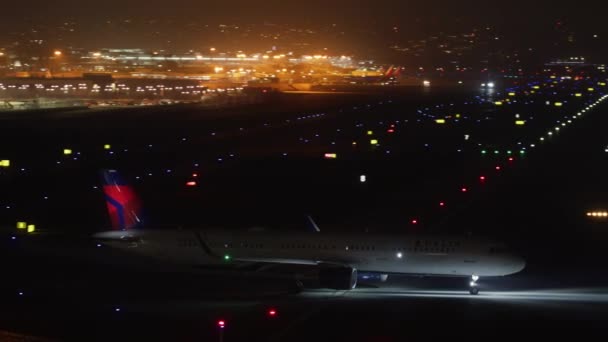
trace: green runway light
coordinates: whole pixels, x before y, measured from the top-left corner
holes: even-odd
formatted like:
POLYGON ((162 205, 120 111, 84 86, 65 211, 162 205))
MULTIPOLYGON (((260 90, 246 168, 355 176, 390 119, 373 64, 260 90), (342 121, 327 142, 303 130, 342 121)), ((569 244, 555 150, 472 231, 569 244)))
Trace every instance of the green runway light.
POLYGON ((225 261, 229 261, 231 259, 230 255, 226 254, 225 256, 224 254, 224 259, 225 261))
POLYGON ((487 152, 486 150, 482 150, 481 153, 485 155, 487 152))

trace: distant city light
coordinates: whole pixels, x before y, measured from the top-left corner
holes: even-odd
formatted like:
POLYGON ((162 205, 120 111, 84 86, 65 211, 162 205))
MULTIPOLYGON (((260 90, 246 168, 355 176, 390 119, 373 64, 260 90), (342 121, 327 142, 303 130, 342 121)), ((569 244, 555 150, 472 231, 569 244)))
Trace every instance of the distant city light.
POLYGON ((55 50, 54 53, 55 56, 58 57, 62 56, 63 53, 61 51, 57 50, 55 50))
POLYGON ((596 211, 592 212, 587 212, 587 216, 589 217, 598 218, 608 218, 608 212, 604 211, 596 211))

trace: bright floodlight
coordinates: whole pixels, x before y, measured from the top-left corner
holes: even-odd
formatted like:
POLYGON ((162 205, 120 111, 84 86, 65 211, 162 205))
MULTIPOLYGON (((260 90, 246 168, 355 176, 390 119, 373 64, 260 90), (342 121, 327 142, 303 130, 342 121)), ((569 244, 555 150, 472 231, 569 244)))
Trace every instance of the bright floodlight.
POLYGON ((492 82, 490 82, 487 84, 488 88, 494 88, 495 86, 496 85, 492 82))
POLYGON ((401 259, 403 256, 401 252, 398 252, 396 256, 397 256, 397 258, 401 259))

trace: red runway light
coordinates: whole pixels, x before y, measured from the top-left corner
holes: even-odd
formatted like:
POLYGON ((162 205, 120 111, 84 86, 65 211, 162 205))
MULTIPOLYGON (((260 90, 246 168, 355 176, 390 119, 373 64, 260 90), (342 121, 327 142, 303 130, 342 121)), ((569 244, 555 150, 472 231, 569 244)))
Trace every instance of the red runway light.
POLYGON ((198 174, 197 173, 193 173, 192 176, 193 178, 197 178, 198 176, 198 174))
POLYGON ((223 320, 219 320, 217 323, 219 327, 223 329, 225 326, 225 321, 223 320))
POLYGON ((463 187, 461 190, 461 192, 464 192, 462 193, 467 192, 467 188, 463 187))
POLYGON ((192 187, 197 185, 198 184, 194 181, 190 181, 186 183, 186 185, 192 187))
POLYGON ((410 222, 415 225, 419 222, 415 219, 414 219, 410 222))
POLYGON ((390 133, 394 133, 394 129, 388 129, 387 132, 390 133))
POLYGON ((501 168, 500 166, 496 166, 496 168, 494 168, 498 171, 502 169, 501 168))
POLYGON ((440 202, 439 204, 442 208, 443 206, 444 208, 445 204, 444 202, 440 202))
POLYGON ((486 177, 485 176, 481 176, 479 177, 480 181, 485 181, 486 179, 486 177))
POLYGON ((513 160, 514 162, 514 158, 512 157, 511 156, 508 160, 512 162, 513 160))
POLYGON ((276 316, 277 313, 275 309, 271 309, 268 311, 268 315, 273 317, 276 316))

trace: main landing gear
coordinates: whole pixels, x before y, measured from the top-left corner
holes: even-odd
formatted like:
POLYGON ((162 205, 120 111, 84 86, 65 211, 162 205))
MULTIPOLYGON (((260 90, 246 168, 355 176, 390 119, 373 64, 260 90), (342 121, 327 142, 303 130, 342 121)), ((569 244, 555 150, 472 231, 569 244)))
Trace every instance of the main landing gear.
POLYGON ((472 275, 471 279, 473 280, 470 283, 470 287, 469 291, 471 295, 477 295, 479 292, 477 281, 479 278, 480 277, 476 275, 472 275))

